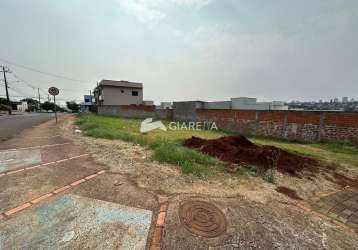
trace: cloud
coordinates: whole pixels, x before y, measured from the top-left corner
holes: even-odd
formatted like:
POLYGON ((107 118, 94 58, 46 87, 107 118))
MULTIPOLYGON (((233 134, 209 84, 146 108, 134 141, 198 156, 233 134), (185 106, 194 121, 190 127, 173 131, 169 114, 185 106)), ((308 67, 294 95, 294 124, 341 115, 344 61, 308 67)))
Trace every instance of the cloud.
POLYGON ((150 27, 152 27, 157 24, 166 17, 166 14, 162 11, 162 7, 163 1, 161 0, 118 0, 118 2, 123 10, 129 14, 132 15, 137 18, 139 22, 146 24, 150 27))
POLYGON ((138 20, 140 22, 147 25, 148 27, 152 28, 166 18, 167 14, 166 13, 169 8, 174 8, 182 6, 193 7, 199 9, 214 2, 214 0, 117 0, 117 1, 122 9, 129 14, 135 16, 138 20))
POLYGON ((214 0, 170 0, 173 2, 178 5, 183 6, 193 6, 199 8, 201 8, 214 2, 214 0))

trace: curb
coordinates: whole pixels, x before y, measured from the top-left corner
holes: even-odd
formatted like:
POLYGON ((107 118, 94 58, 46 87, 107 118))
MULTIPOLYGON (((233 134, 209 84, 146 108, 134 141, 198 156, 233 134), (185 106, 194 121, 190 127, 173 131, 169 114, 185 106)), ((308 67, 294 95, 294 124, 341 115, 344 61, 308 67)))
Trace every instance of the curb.
POLYGON ((168 206, 168 197, 163 196, 159 196, 159 204, 160 206, 157 214, 157 218, 154 231, 150 248, 150 250, 160 250, 162 247, 162 242, 166 217, 168 206))

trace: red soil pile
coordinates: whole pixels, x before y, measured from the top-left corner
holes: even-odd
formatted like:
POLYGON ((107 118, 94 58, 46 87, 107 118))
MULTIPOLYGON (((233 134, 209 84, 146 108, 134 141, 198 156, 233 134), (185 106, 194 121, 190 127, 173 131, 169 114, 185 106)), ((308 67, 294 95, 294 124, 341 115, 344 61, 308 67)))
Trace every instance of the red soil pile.
POLYGON ((273 146, 259 146, 254 144, 245 137, 243 136, 227 136, 222 138, 208 140, 195 137, 185 140, 184 146, 190 148, 195 149, 203 153, 216 157, 225 162, 237 165, 253 165, 262 169, 262 170, 275 169, 283 173, 287 173, 298 177, 304 171, 308 172, 312 174, 318 172, 319 163, 315 160, 283 150, 273 146))

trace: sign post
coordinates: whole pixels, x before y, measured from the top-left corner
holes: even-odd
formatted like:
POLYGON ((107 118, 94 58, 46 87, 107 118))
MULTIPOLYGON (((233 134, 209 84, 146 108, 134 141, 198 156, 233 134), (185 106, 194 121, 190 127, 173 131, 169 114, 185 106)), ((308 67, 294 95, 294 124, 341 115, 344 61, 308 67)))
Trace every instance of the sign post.
POLYGON ((54 109, 56 121, 56 125, 58 121, 57 116, 56 98, 56 95, 60 94, 59 93, 59 89, 55 87, 50 87, 48 90, 49 94, 53 96, 54 98, 54 107, 55 105, 54 109))

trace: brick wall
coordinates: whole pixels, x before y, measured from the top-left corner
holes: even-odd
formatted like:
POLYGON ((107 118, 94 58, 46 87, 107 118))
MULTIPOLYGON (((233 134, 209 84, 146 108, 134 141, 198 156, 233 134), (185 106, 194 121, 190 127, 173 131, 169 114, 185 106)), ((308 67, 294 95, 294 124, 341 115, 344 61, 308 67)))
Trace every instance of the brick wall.
POLYGON ((154 118, 166 120, 172 120, 173 115, 173 111, 169 109, 165 110, 156 110, 155 106, 133 105, 126 106, 110 105, 106 105, 104 106, 97 106, 97 113, 100 115, 119 116, 117 117, 132 118, 142 119, 149 118, 154 118))
POLYGON ((223 110, 208 110, 200 109, 196 111, 198 121, 208 121, 215 122, 220 129, 247 134, 267 137, 282 138, 291 140, 310 141, 315 141, 324 139, 350 140, 358 143, 358 113, 324 112, 287 111, 245 111, 223 110))
POLYGON ((154 106, 133 105, 127 106, 98 106, 98 114, 142 119, 147 118, 153 118, 165 120, 184 121, 200 121, 215 122, 219 129, 250 135, 255 135, 267 137, 282 138, 290 140, 309 141, 317 141, 323 139, 350 140, 358 143, 358 113, 332 112, 283 111, 263 111, 225 110, 203 109, 200 102, 176 102, 172 110, 156 110, 154 106))

